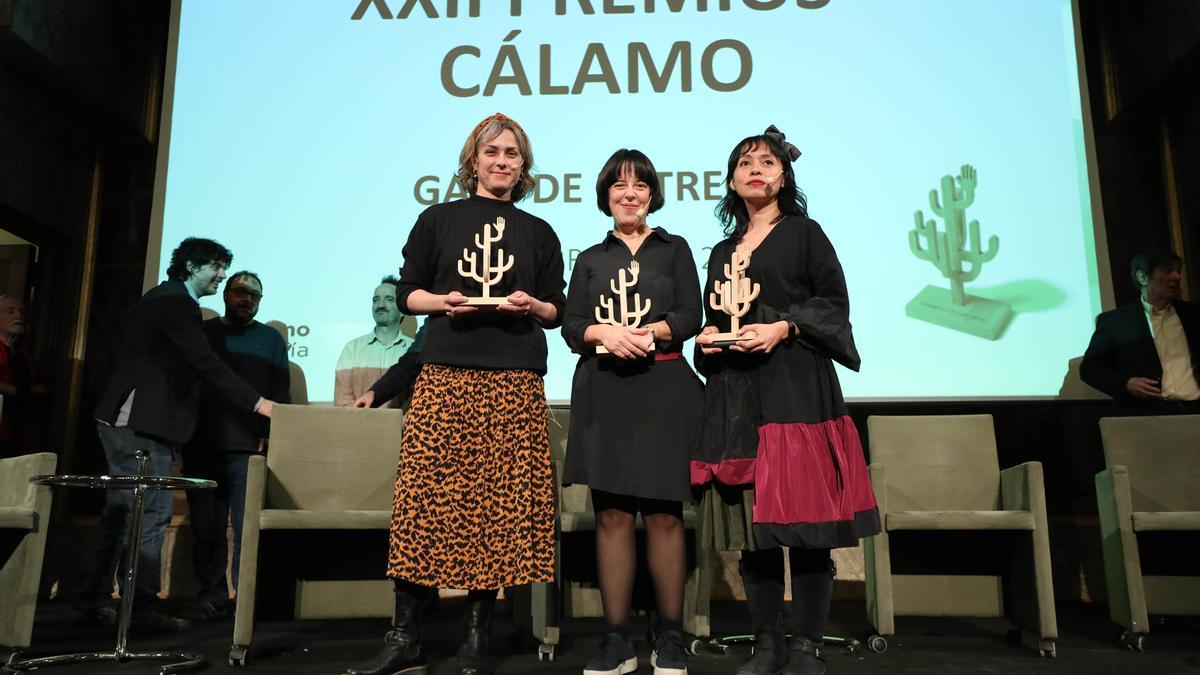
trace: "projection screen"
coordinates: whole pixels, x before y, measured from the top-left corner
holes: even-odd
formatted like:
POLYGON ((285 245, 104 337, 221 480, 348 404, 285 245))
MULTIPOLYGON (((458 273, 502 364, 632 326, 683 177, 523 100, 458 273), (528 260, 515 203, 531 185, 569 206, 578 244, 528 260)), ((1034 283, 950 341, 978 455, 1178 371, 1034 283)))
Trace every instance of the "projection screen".
MULTIPOLYGON (((335 362, 345 342, 372 330, 371 294, 382 276, 398 272, 409 227, 427 205, 464 197, 451 178, 465 136, 480 119, 498 110, 518 120, 532 139, 539 187, 520 207, 552 223, 560 239, 568 276, 577 253, 602 240, 612 223, 596 207, 595 178, 606 157, 620 147, 644 150, 660 171, 666 204, 649 222, 687 238, 700 268, 723 233, 712 212, 724 191, 725 160, 736 142, 774 123, 803 151, 794 169, 811 211, 836 246, 848 282, 854 331, 864 362, 860 373, 840 371, 845 394, 853 399, 1054 397, 1059 394, 1071 359, 1083 354, 1096 314, 1110 295, 1095 185, 1090 169, 1090 129, 1072 3, 1064 0, 440 0, 175 0, 147 286, 163 279, 170 250, 186 236, 214 237, 234 251, 233 269, 253 269, 265 282, 260 320, 286 324, 291 358, 304 371, 311 401, 332 401, 335 362), (960 240, 940 256, 935 232, 960 240)), ((551 401, 567 401, 576 358, 552 330, 546 390, 551 401)), ((201 303, 220 312, 220 294, 201 303)))

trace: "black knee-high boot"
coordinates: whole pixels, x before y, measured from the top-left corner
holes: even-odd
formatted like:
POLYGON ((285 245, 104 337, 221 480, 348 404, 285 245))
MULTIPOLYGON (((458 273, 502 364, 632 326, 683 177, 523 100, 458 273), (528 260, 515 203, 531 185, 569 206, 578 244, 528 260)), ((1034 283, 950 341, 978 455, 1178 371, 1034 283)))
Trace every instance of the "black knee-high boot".
POLYGON ((395 611, 391 630, 385 634, 383 650, 371 660, 347 669, 344 675, 422 675, 426 673, 427 659, 421 644, 421 624, 422 608, 425 597, 432 590, 413 584, 397 580, 395 584, 395 611))
POLYGON ((828 549, 790 549, 792 587, 791 628, 792 636, 789 645, 789 662, 784 672, 788 675, 823 675, 826 671, 822 652, 823 634, 829 613, 835 576, 833 564, 828 549))
POLYGON ((464 630, 464 641, 458 652, 458 671, 460 675, 488 675, 492 672, 488 656, 490 629, 497 591, 470 591, 468 595, 467 606, 463 624, 464 630))
POLYGON ((787 653, 784 638, 782 618, 784 606, 783 566, 782 550, 777 548, 762 551, 744 552, 739 566, 745 589, 756 641, 753 657, 737 671, 737 675, 776 675, 787 664, 787 653))

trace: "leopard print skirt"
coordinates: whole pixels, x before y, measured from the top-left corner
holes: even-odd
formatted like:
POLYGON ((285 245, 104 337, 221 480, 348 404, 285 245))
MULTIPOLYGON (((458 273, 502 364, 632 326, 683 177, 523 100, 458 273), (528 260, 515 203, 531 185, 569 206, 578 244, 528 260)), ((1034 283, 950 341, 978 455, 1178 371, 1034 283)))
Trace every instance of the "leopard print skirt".
POLYGON ((517 370, 484 370, 425 364, 418 378, 404 432, 395 488, 387 576, 430 587, 465 589, 494 589, 554 579, 555 541, 555 508, 543 381, 536 372, 517 370))

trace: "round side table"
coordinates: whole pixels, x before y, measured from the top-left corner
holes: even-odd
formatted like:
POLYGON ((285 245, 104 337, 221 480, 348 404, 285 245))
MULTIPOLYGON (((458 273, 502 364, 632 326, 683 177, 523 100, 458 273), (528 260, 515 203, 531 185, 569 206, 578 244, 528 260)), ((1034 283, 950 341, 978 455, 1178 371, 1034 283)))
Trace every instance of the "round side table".
POLYGON ((217 486, 216 481, 182 477, 145 475, 148 463, 148 455, 138 452, 139 475, 112 476, 56 475, 33 476, 29 482, 42 485, 113 490, 132 490, 134 494, 129 541, 126 557, 121 601, 117 624, 117 643, 113 652, 86 652, 36 658, 17 661, 15 653, 4 667, 5 673, 18 673, 51 666, 108 661, 118 663, 131 660, 166 660, 175 662, 161 667, 160 673, 165 674, 189 671, 200 667, 205 662, 202 655, 184 652, 135 652, 127 650, 127 637, 132 615, 135 582, 137 573, 145 495, 147 490, 212 489, 217 486))

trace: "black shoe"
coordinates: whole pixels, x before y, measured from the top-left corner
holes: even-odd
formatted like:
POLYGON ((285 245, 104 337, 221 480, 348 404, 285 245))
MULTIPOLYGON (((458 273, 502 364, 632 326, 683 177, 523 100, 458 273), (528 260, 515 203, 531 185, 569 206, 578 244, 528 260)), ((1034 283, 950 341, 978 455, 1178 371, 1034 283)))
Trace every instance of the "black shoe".
POLYGON ((117 624, 119 614, 116 608, 108 606, 93 609, 77 611, 73 618, 73 624, 82 627, 90 626, 113 627, 117 624))
POLYGON ((135 608, 131 622, 137 629, 152 632, 178 632, 188 630, 193 626, 193 622, 187 619, 168 614, 157 608, 150 608, 139 610, 135 608))
POLYGON ((687 654, 683 646, 684 642, 682 633, 678 630, 666 630, 660 632, 656 637, 651 657, 651 664, 653 668, 653 675, 687 675, 687 654))
POLYGON ((793 636, 789 643, 787 667, 783 671, 785 675, 824 675, 826 671, 825 665, 820 645, 809 638, 804 636, 793 636))
POLYGON ((383 649, 370 660, 345 670, 343 675, 423 675, 427 668, 426 656, 421 646, 421 609, 423 598, 398 587, 395 592, 395 615, 393 621, 393 629, 386 634, 383 649))
POLYGON ((347 669, 343 675, 424 675, 427 671, 426 657, 419 643, 407 642, 403 635, 398 635, 395 630, 386 634, 384 648, 371 660, 347 669))
POLYGON ((492 672, 488 657, 491 622, 496 597, 494 592, 471 592, 468 597, 467 609, 464 618, 464 641, 458 652, 458 675, 490 675, 492 672))
POLYGON ((195 621, 207 621, 231 615, 232 603, 227 601, 223 602, 217 601, 210 599, 199 599, 186 613, 186 618, 195 621))
POLYGON ((782 632, 767 631, 757 633, 753 657, 738 670, 736 675, 778 675, 788 663, 788 655, 784 642, 782 632))
POLYGON ((637 670, 638 663, 635 651, 628 639, 616 632, 611 632, 606 634, 599 653, 588 662, 583 672, 584 675, 626 675, 637 670))

